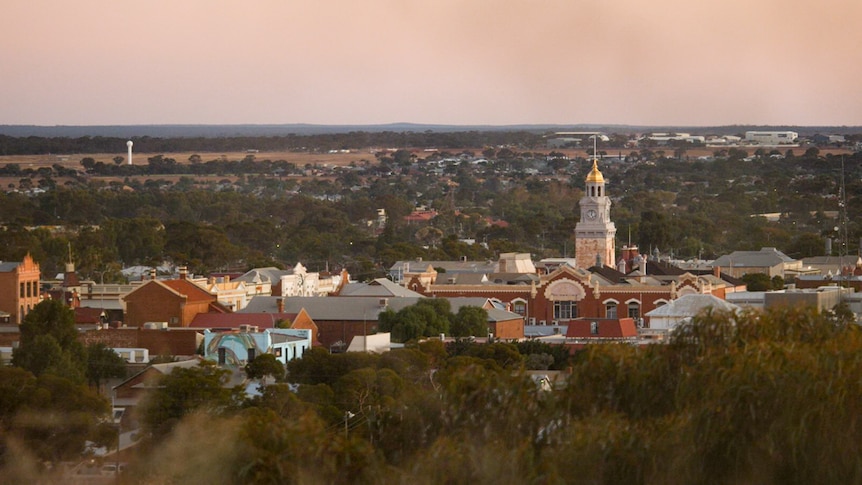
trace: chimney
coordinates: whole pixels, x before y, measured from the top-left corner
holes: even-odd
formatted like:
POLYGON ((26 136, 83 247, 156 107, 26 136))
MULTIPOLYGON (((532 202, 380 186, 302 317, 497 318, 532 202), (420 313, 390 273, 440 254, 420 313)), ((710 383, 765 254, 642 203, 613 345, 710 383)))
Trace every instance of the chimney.
POLYGON ((228 275, 224 275, 223 278, 223 282, 226 284, 230 282, 230 276, 228 275))
POLYGON ((713 267, 713 274, 716 278, 720 278, 721 276, 721 270, 720 266, 717 266, 713 267))
POLYGON ((179 279, 184 280, 186 280, 188 276, 188 268, 185 266, 181 266, 178 268, 179 272, 179 279))
POLYGON ((152 280, 156 280, 157 278, 157 271, 155 268, 151 268, 153 269, 150 269, 150 279, 152 280))
POLYGON ((277 312, 280 313, 284 313, 284 300, 281 296, 276 299, 277 307, 277 312))

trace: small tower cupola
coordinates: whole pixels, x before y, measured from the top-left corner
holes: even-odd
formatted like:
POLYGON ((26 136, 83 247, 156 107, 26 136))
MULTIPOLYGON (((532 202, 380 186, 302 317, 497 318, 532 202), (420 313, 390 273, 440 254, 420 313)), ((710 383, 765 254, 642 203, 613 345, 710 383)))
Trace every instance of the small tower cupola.
POLYGON ((602 197, 604 194, 604 179, 602 174, 598 168, 598 160, 594 158, 592 169, 586 178, 586 188, 587 196, 592 197, 602 197))

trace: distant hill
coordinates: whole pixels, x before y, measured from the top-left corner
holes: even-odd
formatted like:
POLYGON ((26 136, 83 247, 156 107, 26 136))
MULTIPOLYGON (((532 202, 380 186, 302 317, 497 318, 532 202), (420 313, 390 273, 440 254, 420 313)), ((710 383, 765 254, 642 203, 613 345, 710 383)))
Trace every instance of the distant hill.
POLYGON ((817 133, 842 134, 853 134, 862 132, 862 127, 834 126, 779 126, 733 125, 707 127, 576 124, 570 125, 548 124, 492 125, 451 125, 404 123, 361 125, 270 124, 204 125, 95 125, 91 126, 71 125, 40 126, 36 125, 0 125, 0 134, 15 137, 68 137, 72 138, 92 136, 131 138, 148 137, 170 138, 199 137, 210 138, 256 136, 312 135, 357 132, 414 132, 525 131, 536 133, 559 131, 601 131, 611 133, 656 132, 684 132, 696 134, 737 134, 749 130, 793 130, 806 137, 817 133))

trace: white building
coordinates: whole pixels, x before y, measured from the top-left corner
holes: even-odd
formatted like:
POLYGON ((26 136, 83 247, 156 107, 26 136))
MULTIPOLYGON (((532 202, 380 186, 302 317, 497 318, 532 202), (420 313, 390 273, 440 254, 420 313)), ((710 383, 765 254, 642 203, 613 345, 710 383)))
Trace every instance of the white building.
POLYGON ((745 134, 745 142, 750 143, 764 145, 775 145, 792 144, 796 143, 798 137, 798 133, 790 131, 747 131, 745 134))

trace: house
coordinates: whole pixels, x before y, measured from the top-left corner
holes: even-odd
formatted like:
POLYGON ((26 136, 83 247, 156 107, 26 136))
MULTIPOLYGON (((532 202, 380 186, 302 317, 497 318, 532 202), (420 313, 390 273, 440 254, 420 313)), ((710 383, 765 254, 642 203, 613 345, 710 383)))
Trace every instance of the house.
POLYGON ((771 278, 778 276, 784 279, 803 271, 803 261, 791 258, 773 247, 765 247, 758 251, 735 251, 728 255, 721 256, 710 265, 714 268, 718 268, 734 277, 739 278, 747 274, 765 274, 771 278))
POLYGON ((464 273, 471 273, 486 274, 498 272, 499 266, 498 261, 469 261, 465 258, 458 261, 424 261, 420 258, 414 261, 399 261, 393 264, 389 269, 389 278, 393 281, 400 284, 405 280, 417 274, 423 273, 429 270, 435 271, 435 268, 442 269, 446 276, 464 273))
POLYGON ((41 275, 39 264, 35 262, 28 252, 21 262, 0 262, 0 311, 8 313, 11 324, 20 324, 31 309, 41 301, 39 280, 41 275))
POLYGON ((367 283, 349 283, 345 285, 337 292, 337 296, 342 297, 372 297, 383 298, 406 297, 415 298, 422 297, 422 295, 397 284, 386 278, 379 278, 367 283))
POLYGON ((278 328, 303 329, 311 331, 311 345, 319 345, 317 338, 318 328, 314 321, 302 307, 297 313, 285 313, 283 303, 276 298, 276 307, 274 312, 268 312, 210 313, 198 314, 190 324, 190 328, 207 329, 217 331, 238 330, 244 327, 254 327, 260 329, 273 329, 278 328))
POLYGON ((273 267, 256 268, 249 271, 235 280, 245 282, 248 291, 248 299, 257 296, 324 296, 334 291, 341 286, 343 278, 346 283, 346 272, 335 274, 315 272, 309 272, 301 263, 297 263, 293 268, 285 270, 273 267))
POLYGON ((126 307, 125 325, 131 327, 140 327, 149 322, 166 322, 169 327, 187 327, 198 313, 226 313, 230 311, 217 301, 217 297, 187 279, 187 273, 181 270, 179 279, 171 280, 160 280, 152 279, 141 285, 123 297, 126 307))
POLYGON ((237 280, 231 280, 229 276, 224 276, 218 279, 212 277, 198 281, 197 279, 193 281, 209 293, 215 295, 218 302, 233 312, 244 307, 252 296, 249 295, 250 291, 246 286, 245 282, 237 280))
POLYGON ((208 330, 204 330, 204 358, 213 361, 217 361, 220 366, 242 367, 260 355, 267 353, 274 355, 276 359, 283 364, 291 360, 301 358, 304 352, 311 348, 311 331, 306 329, 287 329, 271 328, 260 330, 252 325, 241 329, 222 332, 215 332, 208 330))
POLYGON ((803 258, 802 263, 803 268, 807 269, 816 270, 821 276, 848 275, 858 274, 862 273, 862 258, 858 255, 846 255, 844 256, 822 256, 803 258))
POLYGON ((647 315, 650 320, 650 328, 651 332, 669 333, 681 323, 707 310, 726 312, 739 312, 740 307, 712 295, 704 294, 688 294, 651 311, 647 315))

